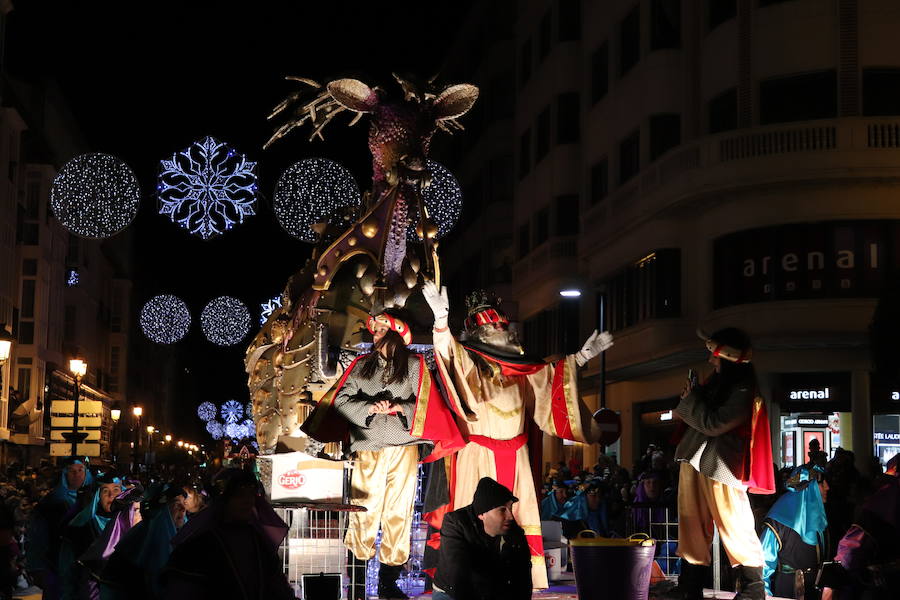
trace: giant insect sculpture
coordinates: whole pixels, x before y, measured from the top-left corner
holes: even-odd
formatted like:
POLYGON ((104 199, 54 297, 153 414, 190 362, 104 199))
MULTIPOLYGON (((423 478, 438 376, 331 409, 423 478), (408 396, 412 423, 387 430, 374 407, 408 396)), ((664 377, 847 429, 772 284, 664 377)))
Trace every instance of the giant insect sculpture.
POLYGON ((471 108, 479 95, 476 86, 461 84, 435 88, 433 79, 422 84, 394 75, 400 94, 353 79, 337 79, 322 85, 306 78, 287 77, 304 85, 275 108, 270 117, 289 116, 266 144, 265 148, 297 127, 309 124, 313 128, 309 139, 322 138, 323 128, 342 112, 356 113, 349 125, 357 123, 366 114, 370 120, 368 143, 373 161, 373 178, 370 191, 364 194, 361 205, 311 227, 320 236, 311 258, 289 281, 282 296, 282 307, 273 313, 247 349, 245 364, 261 453, 274 453, 280 441, 285 450, 303 450, 314 453, 320 449, 298 429, 317 399, 340 374, 358 340, 354 340, 367 314, 391 307, 403 307, 424 276, 439 282, 438 225, 429 213, 423 194, 432 179, 426 163, 433 134, 439 129, 450 133, 463 128, 457 120, 471 108), (408 242, 407 230, 413 225, 418 242, 408 242))

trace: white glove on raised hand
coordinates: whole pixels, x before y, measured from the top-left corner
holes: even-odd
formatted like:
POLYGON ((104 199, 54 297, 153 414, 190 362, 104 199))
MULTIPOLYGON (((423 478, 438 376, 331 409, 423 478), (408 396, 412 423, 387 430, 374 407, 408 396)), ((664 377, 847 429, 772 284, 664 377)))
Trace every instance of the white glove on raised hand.
POLYGON ((449 310, 449 302, 447 294, 447 288, 444 286, 439 290, 433 281, 427 280, 422 287, 422 294, 424 298, 429 305, 434 315, 434 329, 438 330, 447 328, 449 310))
POLYGON ((590 336, 586 341, 581 349, 575 355, 576 364, 580 367, 582 366, 609 348, 613 345, 613 336, 607 331, 600 333, 596 330, 590 336))

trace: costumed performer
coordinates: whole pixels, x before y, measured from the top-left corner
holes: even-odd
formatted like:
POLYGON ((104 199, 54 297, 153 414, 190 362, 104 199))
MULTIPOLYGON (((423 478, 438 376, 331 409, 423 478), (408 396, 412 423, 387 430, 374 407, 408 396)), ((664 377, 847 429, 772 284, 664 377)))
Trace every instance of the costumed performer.
POLYGON ((396 583, 402 567, 409 557, 411 528, 421 446, 435 445, 432 453, 425 460, 435 460, 461 447, 464 443, 451 413, 433 383, 423 356, 409 352, 412 335, 409 325, 395 313, 385 312, 367 319, 366 326, 373 336, 373 351, 354 360, 334 387, 325 394, 301 428, 310 436, 321 442, 344 441, 349 433, 349 450, 355 462, 351 477, 351 504, 365 507, 367 511, 351 512, 344 543, 353 555, 349 567, 354 599, 365 596, 365 562, 374 556, 377 532, 381 528, 378 593, 381 599, 407 599, 396 583))
POLYGON ((750 360, 752 355, 750 338, 737 328, 725 328, 708 337, 701 335, 710 353, 708 360, 715 370, 704 385, 686 385, 675 413, 683 423, 682 437, 676 449, 675 459, 680 462, 678 497, 679 541, 677 553, 683 559, 678 588, 685 599, 702 599, 702 580, 706 565, 710 564, 714 522, 718 529, 731 566, 738 568, 738 600, 764 600, 765 588, 762 580, 763 554, 747 492, 772 494, 775 490, 769 425, 764 403, 759 396, 755 372, 750 360))
POLYGON ((590 411, 578 396, 577 369, 613 345, 610 333, 593 332, 579 352, 552 363, 526 356, 506 315, 499 310, 499 299, 482 291, 471 294, 466 299, 468 317, 465 321, 466 339, 464 345, 454 338, 448 327, 449 304, 446 287, 439 290, 433 282, 427 280, 421 292, 434 313, 433 342, 438 370, 468 444, 456 454, 451 478, 451 509, 471 503, 478 480, 489 476, 511 490, 519 499, 514 508, 516 520, 524 530, 531 549, 533 586, 539 589, 548 587, 540 524, 540 515, 527 444, 526 416, 530 417, 545 434, 591 444, 600 438, 601 432, 590 411))
POLYGON ((811 463, 794 469, 786 483, 787 491, 774 504, 764 519, 764 529, 760 537, 764 556, 763 577, 767 595, 795 599, 797 590, 804 590, 803 599, 813 600, 819 597, 819 593, 815 588, 815 582, 821 562, 827 551, 827 523, 824 504, 827 498, 828 485, 824 477, 824 468, 811 463))

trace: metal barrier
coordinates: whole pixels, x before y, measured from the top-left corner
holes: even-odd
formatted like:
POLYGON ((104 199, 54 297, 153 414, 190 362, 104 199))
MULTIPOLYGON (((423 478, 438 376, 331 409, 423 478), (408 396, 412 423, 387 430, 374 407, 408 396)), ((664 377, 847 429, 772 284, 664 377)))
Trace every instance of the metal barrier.
POLYGON ((645 533, 657 541, 657 552, 655 559, 666 576, 674 579, 680 571, 680 559, 675 553, 678 540, 678 513, 676 508, 645 505, 634 503, 626 516, 626 537, 638 533, 645 533))

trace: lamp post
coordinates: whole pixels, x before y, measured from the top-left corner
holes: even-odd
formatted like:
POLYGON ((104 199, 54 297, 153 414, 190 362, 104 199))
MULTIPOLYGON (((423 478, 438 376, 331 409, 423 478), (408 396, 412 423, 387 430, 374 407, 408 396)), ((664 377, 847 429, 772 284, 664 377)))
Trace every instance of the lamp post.
POLYGON ((110 411, 111 418, 113 422, 110 436, 112 449, 111 453, 113 465, 117 464, 117 456, 118 450, 117 441, 117 430, 119 421, 121 417, 121 410, 117 403, 110 411))
MULTIPOLYGON (((7 331, 5 323, 0 323, 0 398, 4 398, 3 390, 7 389, 8 385, 6 381, 8 379, 7 372, 7 366, 10 357, 12 344, 15 340, 7 331)), ((7 426, 6 419, 0 416, 0 425, 7 426)))
POLYGON ((77 452, 78 444, 83 441, 88 436, 87 432, 78 431, 80 385, 82 379, 86 373, 87 365, 83 359, 78 358, 74 358, 69 361, 69 369, 73 376, 75 381, 74 390, 74 411, 72 431, 63 433, 63 437, 71 443, 71 456, 76 456, 77 452))
POLYGON ((139 460, 140 441, 141 437, 140 430, 141 418, 143 410, 141 406, 134 406, 132 410, 133 415, 136 421, 134 428, 134 440, 133 459, 135 470, 138 470, 139 460))
POLYGON ((153 450, 152 441, 152 437, 155 431, 155 427, 152 425, 147 425, 146 429, 148 436, 147 461, 148 465, 151 462, 153 450))

